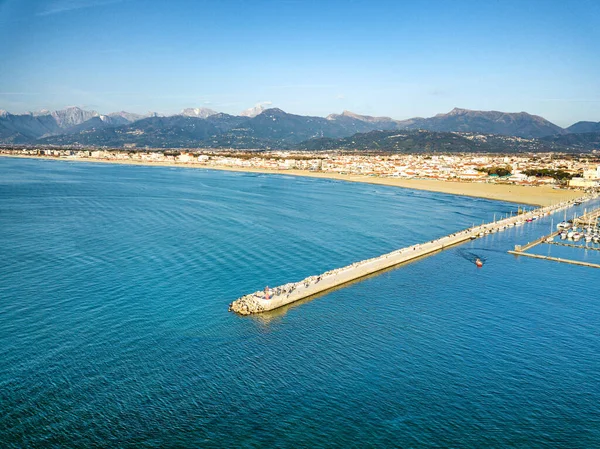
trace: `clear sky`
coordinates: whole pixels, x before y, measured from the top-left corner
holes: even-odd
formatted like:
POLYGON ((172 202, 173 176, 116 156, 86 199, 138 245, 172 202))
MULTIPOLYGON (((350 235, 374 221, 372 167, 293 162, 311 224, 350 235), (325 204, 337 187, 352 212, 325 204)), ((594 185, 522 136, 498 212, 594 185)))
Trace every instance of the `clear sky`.
POLYGON ((524 111, 543 116, 563 127, 579 120, 600 121, 600 0, 441 0, 421 1, 305 0, 0 0, 0 108, 16 113, 75 105, 105 113, 115 111, 175 113, 186 107, 206 107, 233 114, 262 101, 291 113, 322 116, 345 109, 364 114, 389 116, 400 119, 446 112, 455 107, 513 112, 524 111))

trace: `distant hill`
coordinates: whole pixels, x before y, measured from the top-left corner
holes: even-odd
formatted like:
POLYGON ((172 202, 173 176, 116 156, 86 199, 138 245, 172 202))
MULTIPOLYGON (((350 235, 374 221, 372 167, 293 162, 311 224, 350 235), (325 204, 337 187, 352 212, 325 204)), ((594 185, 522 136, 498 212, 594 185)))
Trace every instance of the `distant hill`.
POLYGON ((548 136, 541 139, 540 140, 548 144, 552 144, 552 145, 572 148, 582 150, 600 150, 600 131, 598 132, 574 133, 556 136, 548 136))
POLYGON ((50 114, 55 120, 59 128, 65 129, 74 126, 78 125, 94 117, 99 117, 99 113, 95 111, 87 111, 82 109, 78 107, 70 107, 63 110, 59 110, 55 111, 50 114))
POLYGON ((170 117, 150 117, 122 126, 96 129, 92 129, 71 135, 67 134, 46 137, 38 140, 39 144, 69 145, 76 144, 94 146, 122 146, 126 144, 134 144, 141 147, 148 146, 158 148, 183 147, 195 147, 209 137, 219 133, 218 129, 213 125, 202 119, 182 116, 172 116, 170 117))
POLYGON ((130 121, 120 114, 129 114, 124 112, 102 116, 95 111, 87 111, 77 107, 70 107, 65 109, 51 112, 46 110, 24 114, 11 114, 4 111, 0 116, 0 142, 11 143, 30 143, 45 136, 64 134, 72 134, 88 130, 88 129, 112 126, 119 126, 130 121))
POLYGON ((156 116, 156 113, 149 113, 145 115, 138 114, 134 113, 130 113, 125 111, 118 111, 120 112, 115 112, 107 114, 110 117, 114 119, 121 119, 125 121, 122 123, 131 123, 138 120, 151 116, 156 116))
POLYGON ((226 114, 216 114, 203 119, 183 116, 157 117, 140 120, 129 125, 110 128, 103 126, 85 130, 77 134, 50 136, 38 140, 42 144, 71 144, 120 146, 133 143, 140 145, 155 147, 182 147, 193 146, 200 147, 211 146, 217 148, 229 147, 234 148, 287 148, 293 145, 315 137, 340 137, 350 134, 343 125, 323 118, 289 114, 279 109, 271 108, 252 118, 231 116, 226 114))
POLYGON ((284 144, 291 143, 298 143, 314 137, 321 137, 325 136, 338 137, 345 135, 343 127, 322 117, 315 117, 290 114, 276 108, 266 110, 252 119, 242 123, 239 127, 246 130, 249 136, 276 141, 284 144))
POLYGON ((109 128, 120 126, 129 123, 128 120, 120 116, 95 116, 86 121, 70 127, 61 131, 60 134, 65 134, 72 135, 93 130, 109 128))
POLYGON ((407 129, 422 129, 431 131, 454 132, 478 132, 486 134, 496 134, 529 138, 533 138, 565 133, 565 130, 543 118, 523 112, 515 113, 507 113, 495 111, 478 111, 456 108, 446 114, 439 114, 430 118, 417 118, 398 122, 400 128, 407 129))
POLYGON ((7 113, 0 116, 0 141, 7 143, 27 143, 33 141, 41 136, 60 132, 61 130, 54 117, 49 114, 43 115, 26 114, 20 115, 15 115, 7 113))
POLYGON ((375 117, 356 114, 349 111, 343 111, 343 114, 331 114, 325 118, 343 129, 346 135, 350 135, 377 130, 390 130, 399 129, 398 121, 392 119, 388 117, 375 117))
POLYGON ((586 137, 559 139, 570 131, 583 131, 600 127, 599 123, 579 122, 565 130, 540 117, 523 112, 509 113, 494 111, 476 111, 456 108, 447 113, 428 118, 418 117, 406 120, 395 120, 391 118, 362 115, 348 111, 323 117, 295 115, 276 108, 264 109, 264 104, 260 104, 238 117, 204 108, 189 108, 174 116, 159 116, 156 112, 143 115, 122 111, 104 115, 74 107, 52 112, 46 111, 17 115, 0 110, 0 143, 108 146, 118 147, 127 144, 160 148, 171 147, 200 147, 248 149, 275 148, 286 149, 298 146, 326 149, 339 145, 343 148, 351 146, 346 138, 373 132, 400 131, 427 131, 447 134, 433 135, 415 134, 406 139, 375 134, 359 138, 362 146, 373 145, 373 150, 387 148, 396 151, 403 151, 411 145, 411 139, 434 148, 455 147, 457 151, 479 151, 493 142, 496 148, 522 152, 526 148, 548 147, 563 150, 569 145, 578 150, 594 149, 595 141, 591 136, 586 137), (470 144, 455 137, 465 133, 475 134, 464 137, 474 143, 470 144), (517 139, 545 139, 532 142, 517 139), (503 136, 516 138, 506 140, 503 136))
POLYGON ((570 133, 587 133, 600 132, 600 122, 580 121, 566 128, 566 131, 570 133))
POLYGON ((394 131, 374 131, 356 134, 352 136, 338 139, 324 138, 312 139, 300 144, 297 148, 313 151, 336 150, 349 150, 399 152, 484 152, 491 150, 485 142, 470 140, 453 133, 423 131, 425 130, 396 130, 394 131))
POLYGON ((25 136, 18 131, 11 128, 0 122, 0 142, 12 144, 24 144, 29 143, 31 139, 25 136))
POLYGON ((420 130, 397 130, 395 131, 374 131, 356 134, 352 136, 338 139, 326 138, 319 138, 300 143, 296 148, 311 151, 329 151, 334 150, 357 151, 374 151, 410 153, 431 152, 455 153, 460 152, 486 152, 497 153, 528 152, 571 151, 568 147, 550 142, 543 142, 537 139, 525 139, 507 136, 473 133, 455 133, 420 130))
POLYGON ((217 113, 206 118, 205 120, 213 125, 221 132, 226 132, 232 129, 237 127, 248 120, 248 117, 237 116, 221 113, 217 113))

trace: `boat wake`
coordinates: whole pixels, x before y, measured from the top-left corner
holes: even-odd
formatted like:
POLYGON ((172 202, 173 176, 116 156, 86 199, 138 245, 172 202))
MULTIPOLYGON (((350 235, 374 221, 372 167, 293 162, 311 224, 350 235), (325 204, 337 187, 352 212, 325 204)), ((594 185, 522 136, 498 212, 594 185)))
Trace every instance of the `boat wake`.
POLYGON ((471 263, 475 264, 478 260, 482 262, 482 263, 486 263, 487 259, 483 256, 479 254, 469 251, 461 249, 459 249, 456 251, 459 256, 468 261, 471 263))
POLYGON ((483 251, 487 253, 493 253, 506 254, 506 251, 503 249, 496 249, 480 247, 470 247, 469 249, 476 251, 483 251))

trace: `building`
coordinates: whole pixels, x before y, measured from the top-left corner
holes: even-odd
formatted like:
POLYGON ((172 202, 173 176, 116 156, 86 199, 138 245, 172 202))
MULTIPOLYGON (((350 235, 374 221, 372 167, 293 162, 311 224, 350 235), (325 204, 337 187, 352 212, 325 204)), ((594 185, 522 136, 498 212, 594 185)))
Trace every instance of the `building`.
POLYGON ((584 170, 583 174, 583 178, 586 179, 590 179, 599 180, 600 178, 600 166, 597 166, 599 167, 584 170))
POLYGON ((595 179, 591 179, 582 177, 573 177, 569 182, 569 186, 572 187, 585 188, 592 187, 596 187, 599 185, 599 181, 595 179))

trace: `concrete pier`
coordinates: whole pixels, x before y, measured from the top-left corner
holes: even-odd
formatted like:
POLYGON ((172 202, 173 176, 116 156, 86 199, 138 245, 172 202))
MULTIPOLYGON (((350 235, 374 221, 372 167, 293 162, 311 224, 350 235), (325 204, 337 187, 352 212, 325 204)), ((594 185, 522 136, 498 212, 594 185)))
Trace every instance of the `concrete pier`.
POLYGON ((301 281, 287 284, 264 291, 258 291, 241 297, 230 304, 229 310, 244 315, 259 313, 275 309, 305 298, 388 268, 409 262, 418 258, 429 255, 452 246, 492 233, 501 231, 509 227, 523 224, 531 220, 571 206, 576 201, 583 201, 591 198, 583 198, 533 210, 522 214, 474 227, 431 241, 406 247, 377 257, 352 264, 342 268, 332 270, 316 276, 311 276, 301 281))
POLYGON ((540 259, 570 264, 595 268, 600 268, 600 265, 592 263, 574 260, 568 259, 559 258, 550 256, 546 256, 528 253, 516 251, 508 251, 508 253, 519 256, 523 256, 540 259))
POLYGON ((593 211, 588 212, 574 220, 574 225, 581 227, 595 227, 600 219, 600 208, 593 211))
POLYGON ((528 243, 525 245, 517 245, 516 250, 523 252, 528 250, 539 244, 546 242, 547 240, 555 237, 561 233, 559 231, 555 231, 548 235, 543 236, 540 238, 532 242, 528 243))

